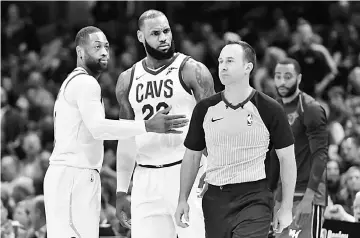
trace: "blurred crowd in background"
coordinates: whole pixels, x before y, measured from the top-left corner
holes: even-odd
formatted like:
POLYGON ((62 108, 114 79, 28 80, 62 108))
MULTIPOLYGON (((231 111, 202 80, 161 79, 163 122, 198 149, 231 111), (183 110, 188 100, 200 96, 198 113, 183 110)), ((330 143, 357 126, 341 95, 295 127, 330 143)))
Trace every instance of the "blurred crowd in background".
MULTIPOLYGON (((355 196, 360 189, 360 3, 347 1, 331 2, 202 2, 109 2, 97 1, 79 3, 73 2, 2 2, 1 27, 1 237, 43 237, 46 226, 43 197, 43 180, 53 146, 53 106, 61 83, 76 66, 76 54, 73 41, 78 30, 87 25, 98 26, 107 35, 111 48, 110 52, 111 58, 108 71, 102 74, 99 80, 102 89, 107 119, 118 119, 119 108, 115 96, 115 84, 120 73, 145 56, 143 47, 136 38, 137 20, 143 11, 152 8, 163 11, 169 17, 177 51, 184 53, 205 64, 213 74, 215 89, 219 93, 223 88, 217 74, 217 59, 222 47, 229 40, 244 40, 254 47, 258 56, 257 68, 251 78, 252 86, 272 97, 277 96, 273 81, 273 73, 276 62, 288 56, 299 60, 303 73, 302 89, 320 101, 327 113, 330 144, 327 171, 329 206, 325 214, 328 219, 344 220, 347 215, 360 217, 360 201, 354 204, 355 196), (74 20, 65 12, 87 11, 86 20, 74 20), (54 9, 51 14, 44 9, 54 9)), ((102 180, 102 205, 101 218, 102 236, 110 229, 120 237, 129 237, 129 231, 121 227, 115 216, 116 168, 116 151, 117 141, 106 141, 104 164, 101 174, 102 180)), ((77 17, 83 13, 78 14, 71 17, 77 17)))

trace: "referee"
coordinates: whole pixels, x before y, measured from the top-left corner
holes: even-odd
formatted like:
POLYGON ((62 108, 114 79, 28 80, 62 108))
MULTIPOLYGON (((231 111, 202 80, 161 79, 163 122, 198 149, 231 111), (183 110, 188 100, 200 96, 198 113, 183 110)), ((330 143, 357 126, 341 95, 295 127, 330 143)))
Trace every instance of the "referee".
POLYGON ((188 227, 189 215, 189 208, 187 200, 199 167, 202 151, 206 148, 208 152, 206 174, 205 180, 208 184, 208 189, 204 195, 202 204, 205 221, 206 238, 264 238, 268 236, 272 218, 273 200, 273 195, 268 186, 264 162, 268 155, 271 148, 274 147, 280 160, 283 194, 281 207, 275 217, 275 229, 279 233, 292 222, 292 214, 293 198, 297 171, 294 152, 294 140, 291 129, 281 105, 263 93, 258 92, 249 85, 249 76, 255 66, 256 60, 256 54, 252 47, 244 41, 228 43, 222 50, 219 57, 219 76, 225 87, 225 90, 199 102, 194 109, 188 133, 184 143, 187 149, 185 153, 181 168, 181 182, 178 206, 175 216, 177 225, 184 228, 188 227))

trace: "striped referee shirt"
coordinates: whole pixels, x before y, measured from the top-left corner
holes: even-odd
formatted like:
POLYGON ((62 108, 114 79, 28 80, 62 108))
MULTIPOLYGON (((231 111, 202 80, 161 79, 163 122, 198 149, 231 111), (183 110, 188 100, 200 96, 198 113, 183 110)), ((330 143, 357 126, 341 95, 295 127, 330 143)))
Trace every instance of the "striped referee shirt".
POLYGON ((200 151, 207 148, 208 156, 207 158, 206 181, 210 184, 217 186, 255 181, 266 178, 265 166, 264 162, 267 157, 271 148, 280 149, 292 145, 294 142, 293 135, 285 114, 281 105, 271 98, 264 94, 253 90, 250 96, 243 102, 236 106, 231 105, 224 96, 223 92, 216 94, 211 97, 204 99, 197 104, 193 111, 188 133, 186 138, 184 144, 189 150, 200 151))

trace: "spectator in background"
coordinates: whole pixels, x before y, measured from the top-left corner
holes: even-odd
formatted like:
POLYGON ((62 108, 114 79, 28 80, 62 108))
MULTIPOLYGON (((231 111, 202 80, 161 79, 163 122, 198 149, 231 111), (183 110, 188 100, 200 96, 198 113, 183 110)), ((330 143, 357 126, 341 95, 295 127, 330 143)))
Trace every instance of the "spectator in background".
POLYGON ((340 192, 337 200, 336 203, 341 205, 344 207, 345 211, 351 214, 352 214, 352 205, 355 198, 356 193, 360 191, 360 168, 356 166, 353 166, 348 169, 344 176, 344 187, 340 192))
POLYGON ((354 94, 359 95, 360 93, 360 52, 358 55, 358 61, 356 67, 353 68, 349 75, 349 85, 354 94))
POLYGON ((241 39, 240 35, 236 34, 238 33, 232 32, 226 32, 223 36, 224 43, 227 44, 231 42, 240 41, 241 41, 241 39))
POLYGON ((104 72, 100 77, 99 79, 99 83, 101 87, 102 94, 105 108, 105 114, 107 119, 114 119, 114 120, 118 119, 119 112, 119 108, 115 94, 114 95, 115 82, 111 76, 108 72, 104 72))
POLYGON ((30 73, 28 80, 28 85, 29 87, 27 91, 27 96, 31 106, 30 111, 32 111, 29 116, 29 120, 39 121, 43 117, 47 115, 52 115, 54 104, 54 98, 52 94, 45 88, 45 80, 41 72, 34 71, 30 73))
POLYGON ((39 120, 37 129, 38 128, 37 133, 41 140, 41 147, 45 150, 50 152, 53 148, 53 144, 54 133, 53 128, 54 124, 54 120, 52 116, 48 115, 47 116, 39 120))
POLYGON ((15 230, 13 226, 12 221, 9 217, 9 213, 11 210, 11 209, 3 198, 2 196, 1 201, 1 220, 0 227, 1 225, 1 230, 0 235, 1 233, 1 238, 15 238, 15 230))
POLYGON ((351 135, 353 135, 359 137, 360 135, 360 101, 356 100, 354 100, 352 104, 351 113, 351 117, 348 119, 350 120, 352 124, 352 128, 351 135))
POLYGON ((1 160, 1 181, 4 182, 12 182, 19 174, 20 168, 18 159, 14 156, 12 155, 8 155, 10 156, 4 156, 1 160))
POLYGON ((9 203, 11 207, 15 207, 15 205, 29 197, 33 196, 35 193, 35 189, 33 184, 33 180, 30 178, 21 176, 21 177, 16 178, 11 184, 11 197, 9 201, 9 203))
POLYGON ((298 23, 297 30, 298 35, 299 39, 299 44, 296 45, 289 50, 289 57, 296 59, 299 63, 302 70, 302 75, 303 75, 300 87, 304 92, 312 96, 319 96, 323 93, 326 88, 335 77, 337 73, 336 65, 334 61, 331 57, 327 49, 322 45, 314 43, 314 34, 311 26, 309 22, 303 20, 298 23))
POLYGON ((54 96, 56 96, 58 91, 56 84, 61 84, 76 63, 76 57, 72 55, 74 48, 71 32, 71 29, 65 24, 60 24, 56 26, 54 38, 47 42, 42 45, 40 55, 41 58, 39 64, 39 68, 43 73, 44 77, 48 79, 47 84, 51 89, 54 96))
POLYGON ((40 166, 44 172, 45 173, 49 165, 49 159, 51 155, 51 152, 47 151, 48 150, 43 150, 40 155, 40 166))
POLYGON ((340 145, 340 153, 339 153, 341 158, 340 163, 340 168, 342 172, 347 170, 353 165, 360 165, 360 156, 359 158, 360 152, 360 146, 359 148, 360 143, 360 139, 356 137, 352 136, 349 136, 344 139, 340 145))
POLYGON ((29 132, 24 138, 22 145, 22 149, 25 153, 25 157, 21 158, 20 165, 20 170, 21 168, 20 174, 27 177, 32 179, 34 183, 36 195, 42 193, 43 189, 43 180, 45 173, 42 169, 41 161, 40 157, 41 149, 41 144, 39 136, 33 132, 29 132))
POLYGON ((334 121, 329 123, 328 127, 330 134, 330 136, 329 141, 330 145, 335 146, 337 147, 343 140, 345 137, 345 132, 343 126, 338 121, 334 121))
POLYGON ((202 39, 204 42, 206 47, 206 51, 207 53, 205 58, 203 62, 208 68, 211 73, 214 80, 214 86, 215 92, 218 92, 224 89, 224 85, 221 82, 218 76, 218 57, 223 46, 225 45, 223 39, 222 40, 214 30, 211 24, 207 23, 201 24, 200 31, 200 32, 202 39))
POLYGON ((276 98, 278 94, 277 94, 275 85, 274 80, 274 75, 275 67, 277 63, 278 62, 285 59, 286 57, 286 52, 283 50, 277 47, 270 47, 266 49, 262 64, 261 65, 255 72, 255 74, 253 78, 253 84, 255 88, 259 91, 263 92, 269 96, 273 98, 276 98))
POLYGON ((345 120, 351 116, 352 112, 350 108, 346 105, 345 96, 346 96, 345 91, 342 87, 338 86, 335 86, 330 88, 327 94, 328 98, 328 103, 330 110, 329 120, 330 122, 335 121, 339 121, 341 122, 345 120))
POLYGON ((193 27, 192 32, 187 36, 182 39, 181 44, 181 49, 177 49, 179 50, 185 54, 190 56, 194 59, 200 62, 204 62, 205 61, 205 57, 207 53, 207 47, 203 38, 201 34, 201 30, 202 24, 201 24, 197 22, 192 25, 193 27))
POLYGON ((7 14, 7 18, 5 22, 4 27, 2 27, 2 31, 4 31, 4 43, 6 47, 1 49, 5 49, 7 54, 17 54, 24 51, 28 50, 32 50, 39 51, 39 43, 36 34, 36 30, 31 22, 29 20, 31 19, 22 17, 20 11, 18 4, 10 4, 8 8, 7 14))
POLYGON ((26 230, 27 230, 30 228, 31 224, 31 222, 29 218, 29 213, 28 209, 29 201, 31 200, 25 199, 17 203, 14 209, 13 218, 13 220, 19 222, 22 227, 26 230))
POLYGON ((25 132, 25 126, 26 122, 24 118, 21 116, 19 111, 11 105, 9 105, 7 92, 1 87, 1 139, 2 143, 1 146, 1 150, 2 154, 11 153, 16 146, 19 142, 18 140, 20 135, 25 132))
POLYGON ((353 207, 352 212, 353 210, 353 216, 345 211, 345 210, 342 206, 338 204, 330 205, 326 210, 324 214, 325 218, 332 220, 337 220, 351 222, 360 222, 360 192, 358 192, 355 197, 352 208, 353 207))
POLYGON ((360 193, 359 191, 356 195, 353 205, 353 212, 355 220, 355 222, 360 222, 360 193))
POLYGON ((47 237, 46 228, 46 221, 45 212, 44 199, 43 195, 39 195, 29 201, 28 207, 29 217, 31 223, 31 227, 29 230, 26 238, 45 238, 47 237))
POLYGON ((291 41, 290 36, 291 36, 290 27, 288 22, 286 18, 282 17, 280 17, 280 18, 276 20, 276 26, 272 36, 272 41, 270 44, 271 46, 280 48, 281 49, 285 51, 288 51, 291 45, 291 41))
POLYGON ((330 160, 327 164, 327 184, 328 192, 329 196, 332 201, 336 201, 336 197, 338 193, 339 193, 341 188, 340 177, 340 170, 338 162, 330 160))

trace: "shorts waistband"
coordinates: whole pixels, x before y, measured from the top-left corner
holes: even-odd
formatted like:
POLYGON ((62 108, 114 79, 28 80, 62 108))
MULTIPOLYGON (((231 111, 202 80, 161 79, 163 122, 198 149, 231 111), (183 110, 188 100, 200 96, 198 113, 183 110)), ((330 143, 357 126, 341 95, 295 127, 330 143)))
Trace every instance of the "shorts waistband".
POLYGON ((59 164, 49 164, 49 168, 51 166, 58 167, 62 166, 63 167, 69 167, 79 169, 83 169, 94 170, 100 174, 100 170, 99 169, 89 168, 78 167, 74 166, 59 164))
POLYGON ((269 189, 267 179, 262 179, 260 180, 247 182, 241 183, 230 184, 220 185, 216 185, 208 184, 209 188, 211 187, 213 189, 220 190, 224 190, 228 191, 233 190, 241 190, 245 191, 249 189, 255 189, 259 188, 264 189, 269 189))
POLYGON ((158 169, 160 168, 171 167, 182 163, 182 160, 177 161, 172 163, 159 165, 148 165, 138 164, 139 167, 150 168, 158 169))

